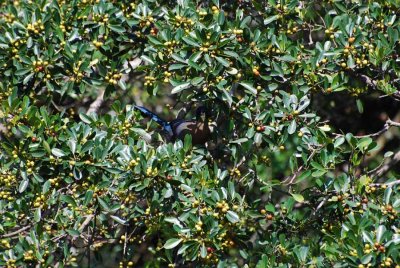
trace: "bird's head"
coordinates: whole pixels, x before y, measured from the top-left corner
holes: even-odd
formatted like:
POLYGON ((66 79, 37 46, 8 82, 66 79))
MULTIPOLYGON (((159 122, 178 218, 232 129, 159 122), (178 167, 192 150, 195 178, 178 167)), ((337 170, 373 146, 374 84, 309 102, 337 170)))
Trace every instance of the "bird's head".
POLYGON ((206 122, 208 119, 209 115, 207 110, 205 106, 201 106, 196 109, 196 120, 199 122, 206 122))

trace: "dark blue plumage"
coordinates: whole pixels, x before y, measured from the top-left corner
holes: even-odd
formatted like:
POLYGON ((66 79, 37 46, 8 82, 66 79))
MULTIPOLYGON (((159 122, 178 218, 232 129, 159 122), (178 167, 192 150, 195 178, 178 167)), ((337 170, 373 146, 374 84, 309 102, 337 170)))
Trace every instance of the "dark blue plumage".
POLYGON ((205 107, 199 107, 196 111, 196 120, 186 120, 178 119, 168 122, 164 120, 146 108, 141 106, 133 106, 141 112, 144 116, 149 117, 154 121, 158 123, 168 135, 169 140, 173 141, 177 139, 183 139, 186 134, 192 135, 192 144, 203 144, 209 139, 210 133, 210 129, 209 129, 206 110, 205 107))
POLYGON ((150 118, 161 126, 162 126, 165 131, 167 132, 170 137, 173 137, 173 131, 170 123, 164 120, 157 115, 152 112, 146 108, 141 106, 135 106, 135 108, 139 110, 144 116, 150 117, 150 118))
POLYGON ((159 116, 155 114, 146 108, 141 106, 135 106, 136 110, 137 109, 144 115, 151 118, 152 120, 156 122, 162 126, 164 126, 169 123, 167 122, 159 117, 159 116))

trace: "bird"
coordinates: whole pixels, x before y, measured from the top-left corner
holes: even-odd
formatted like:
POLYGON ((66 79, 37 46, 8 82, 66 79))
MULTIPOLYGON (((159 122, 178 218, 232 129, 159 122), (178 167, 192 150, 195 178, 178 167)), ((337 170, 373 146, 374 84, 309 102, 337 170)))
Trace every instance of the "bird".
POLYGON ((144 116, 149 117, 154 121, 160 125, 166 133, 168 140, 172 142, 178 139, 183 141, 187 134, 191 136, 193 145, 199 145, 204 144, 210 139, 211 133, 208 120, 208 114, 206 108, 203 106, 198 107, 196 110, 196 119, 192 120, 176 119, 169 122, 161 118, 157 115, 146 108, 142 106, 135 106, 134 107, 141 112, 144 116))

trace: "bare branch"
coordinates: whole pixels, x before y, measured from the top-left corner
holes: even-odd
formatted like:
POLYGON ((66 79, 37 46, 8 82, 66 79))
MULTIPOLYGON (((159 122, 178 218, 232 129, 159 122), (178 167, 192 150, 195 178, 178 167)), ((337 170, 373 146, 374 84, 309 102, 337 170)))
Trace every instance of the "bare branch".
MULTIPOLYGON (((284 180, 283 179, 282 184, 284 184, 291 185, 295 183, 295 181, 302 170, 303 170, 304 166, 305 165, 301 165, 294 173, 295 174, 285 177, 284 180)), ((306 165, 312 159, 315 154, 317 150, 316 149, 312 149, 312 151, 307 160, 305 164, 306 165)))
POLYGON ((393 126, 400 127, 400 123, 399 122, 395 122, 389 119, 385 122, 388 124, 390 125, 388 126, 393 126))
POLYGON ((373 177, 380 177, 389 172, 391 168, 397 164, 400 160, 400 151, 398 151, 392 158, 389 162, 386 163, 372 174, 373 177))
POLYGON ((323 198, 323 199, 319 204, 313 213, 314 216, 320 209, 321 209, 328 199, 329 197, 327 196, 323 198))
MULTIPOLYGON (((378 89, 377 82, 370 77, 364 74, 358 74, 357 76, 368 86, 373 89, 378 89)), ((381 97, 391 96, 395 98, 393 99, 399 100, 400 96, 400 91, 398 91, 391 94, 390 94, 382 96, 381 97)), ((394 82, 396 82, 395 80, 394 82)))
POLYGON ((20 233, 25 231, 31 228, 32 226, 33 225, 29 225, 25 226, 13 232, 5 234, 0 236, 0 238, 5 238, 12 237, 19 234, 20 233))
POLYGON ((81 225, 78 230, 81 232, 85 229, 88 224, 90 223, 94 216, 93 214, 89 215, 88 215, 85 220, 81 225))
POLYGON ((388 183, 374 183, 370 185, 375 186, 380 186, 384 185, 388 187, 392 187, 393 186, 398 185, 400 184, 400 180, 396 180, 388 183))
POLYGON ((90 106, 87 112, 87 114, 93 113, 97 113, 104 100, 104 96, 105 90, 103 89, 99 91, 99 94, 96 99, 90 106))
MULTIPOLYGON (((384 133, 389 130, 389 128, 393 126, 398 127, 400 127, 400 123, 399 122, 395 122, 390 119, 387 119, 385 123, 383 128, 380 130, 374 133, 363 135, 358 135, 353 137, 357 138, 372 137, 380 136, 378 135, 380 135, 384 133)), ((338 136, 345 136, 345 135, 337 133, 333 133, 333 135, 338 136)))
POLYGON ((8 131, 6 127, 2 124, 0 122, 0 134, 6 134, 8 131))
POLYGON ((358 77, 360 77, 364 83, 368 85, 370 87, 374 89, 378 88, 377 87, 377 82, 368 76, 363 74, 358 74, 358 77))

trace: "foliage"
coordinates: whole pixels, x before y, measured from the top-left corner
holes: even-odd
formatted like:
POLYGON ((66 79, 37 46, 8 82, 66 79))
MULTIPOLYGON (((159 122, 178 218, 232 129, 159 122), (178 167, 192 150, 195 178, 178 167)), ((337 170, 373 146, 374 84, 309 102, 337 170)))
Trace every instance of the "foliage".
POLYGON ((150 0, 134 1, 76 0, 71 1, 21 0, 0 3, 0 132, 0 267, 32 267, 40 263, 43 267, 88 266, 101 263, 102 249, 111 245, 118 254, 119 266, 167 267, 398 267, 400 234, 398 212, 400 208, 399 189, 395 171, 389 172, 398 161, 398 153, 384 152, 376 140, 389 130, 398 137, 398 123, 387 120, 385 129, 372 135, 339 134, 320 114, 317 97, 327 98, 340 92, 356 103, 360 114, 364 109, 362 96, 399 98, 400 4, 396 1, 254 1, 181 1, 150 0), (201 103, 211 111, 211 120, 217 125, 208 146, 192 146, 189 135, 182 141, 167 144, 151 121, 147 123, 131 104, 139 100, 161 109, 168 118, 175 118, 167 104, 189 109, 201 103), (95 100, 101 101, 104 92, 104 101, 97 114, 86 112, 95 100))

